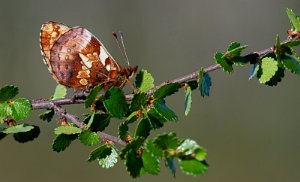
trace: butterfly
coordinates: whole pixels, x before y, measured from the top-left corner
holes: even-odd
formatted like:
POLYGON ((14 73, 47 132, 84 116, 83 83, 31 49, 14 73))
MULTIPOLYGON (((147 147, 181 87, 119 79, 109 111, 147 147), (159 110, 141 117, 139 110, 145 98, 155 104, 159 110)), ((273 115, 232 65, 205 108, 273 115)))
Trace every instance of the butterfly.
POLYGON ((82 89, 95 86, 101 84, 106 91, 113 86, 122 88, 125 84, 137 71, 137 66, 130 66, 122 68, 113 58, 100 41, 91 32, 84 28, 79 26, 71 28, 63 24, 50 21, 42 24, 40 35, 40 46, 44 62, 47 66, 52 76, 58 83, 73 89, 82 89))

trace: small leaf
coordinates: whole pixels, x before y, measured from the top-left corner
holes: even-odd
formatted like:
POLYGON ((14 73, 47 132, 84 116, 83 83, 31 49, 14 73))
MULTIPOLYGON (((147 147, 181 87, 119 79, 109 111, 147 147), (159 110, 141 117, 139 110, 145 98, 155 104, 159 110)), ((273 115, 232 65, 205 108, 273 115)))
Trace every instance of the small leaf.
POLYGON ((45 112, 39 115, 40 116, 38 117, 44 121, 50 122, 52 119, 54 115, 55 114, 53 109, 49 109, 51 110, 48 110, 45 112))
POLYGON ((55 129, 54 133, 57 135, 64 134, 68 135, 72 134, 76 134, 81 133, 81 129, 77 127, 73 126, 60 126, 56 128, 55 129))
POLYGON ((60 98, 64 98, 67 94, 67 88, 65 86, 58 84, 56 87, 54 94, 52 98, 52 100, 58 99, 60 98))
POLYGON ((127 135, 128 135, 128 129, 129 131, 128 124, 126 122, 122 122, 118 128, 118 135, 121 140, 125 140, 127 135))
POLYGON ((223 54, 219 52, 216 52, 214 56, 214 58, 217 64, 219 64, 225 72, 232 73, 233 71, 232 65, 227 62, 223 57, 223 54))
POLYGON ((136 127, 135 134, 136 137, 139 136, 146 138, 150 135, 150 133, 151 127, 150 122, 148 118, 142 118, 138 123, 136 127))
POLYGON ((142 70, 137 74, 135 84, 137 88, 138 88, 140 92, 145 92, 154 87, 154 79, 150 73, 146 70, 142 70))
POLYGON ((153 140, 155 141, 153 141, 155 145, 161 149, 176 149, 180 144, 180 140, 177 138, 175 133, 171 132, 172 133, 168 133, 160 135, 153 140))
POLYGON ((67 135, 65 134, 59 134, 61 135, 57 135, 53 142, 52 147, 53 151, 59 152, 63 151, 68 147, 70 146, 71 142, 75 140, 75 138, 76 140, 78 135, 76 134, 67 135))
POLYGON ((10 128, 7 128, 3 131, 2 132, 7 134, 11 134, 23 132, 27 132, 33 129, 34 129, 34 127, 30 125, 27 125, 23 123, 24 124, 21 124, 9 127, 10 128))
POLYGON ((19 98, 14 101, 13 101, 11 106, 12 108, 12 117, 13 119, 18 121, 19 120, 25 119, 27 117, 31 114, 31 104, 28 99, 23 98, 19 98))
POLYGON ((207 171, 208 166, 204 163, 200 161, 193 159, 189 159, 187 160, 179 160, 179 165, 181 170, 185 173, 189 175, 191 175, 195 176, 201 174, 202 174, 207 171))
POLYGON ((253 66, 251 70, 250 71, 250 72, 248 80, 252 79, 257 73, 257 72, 259 69, 259 68, 258 64, 253 64, 253 66))
POLYGON ((149 173, 150 174, 156 175, 158 174, 160 170, 159 161, 152 153, 147 150, 144 150, 142 154, 143 167, 145 171, 149 173))
POLYGON ((171 171, 174 177, 175 177, 176 173, 176 165, 174 161, 174 157, 170 157, 166 159, 167 165, 168 167, 171 171))
POLYGON ((182 86, 178 83, 171 83, 167 84, 161 87, 154 92, 153 97, 155 100, 159 100, 165 98, 165 97, 173 94, 178 91, 181 87, 182 86))
POLYGON ((86 127, 87 128, 89 129, 91 125, 93 122, 95 114, 95 112, 92 112, 92 115, 91 115, 87 124, 86 127))
POLYGON ((81 142, 82 143, 85 145, 89 146, 93 146, 99 143, 100 142, 100 138, 97 134, 96 132, 92 132, 87 130, 84 131, 79 134, 79 139, 81 142))
POLYGON ((235 57, 239 57, 241 53, 241 51, 247 48, 249 46, 247 45, 241 46, 240 43, 236 42, 232 42, 229 46, 226 53, 223 55, 223 59, 226 58, 229 60, 231 60, 231 58, 235 57))
POLYGON ((122 160, 124 160, 126 155, 127 155, 127 153, 131 151, 131 150, 135 152, 137 152, 137 151, 143 144, 145 140, 143 137, 137 137, 135 138, 128 144, 124 147, 123 148, 120 153, 119 155, 122 160))
POLYGON ((160 100, 155 102, 154 101, 153 105, 155 109, 157 112, 158 113, 167 120, 170 121, 177 121, 178 118, 176 114, 169 108, 167 106, 163 101, 160 100))
POLYGON ((203 70, 200 70, 199 75, 198 81, 199 85, 199 89, 202 97, 209 96, 210 90, 210 88, 212 84, 211 79, 208 73, 203 73, 203 70))
POLYGON ((269 57, 266 57, 262 59, 261 67, 262 71, 262 73, 259 79, 259 82, 264 84, 265 83, 269 81, 275 74, 278 69, 278 64, 273 58, 269 57))
POLYGON ((88 159, 89 162, 93 161, 97 159, 103 159, 110 155, 111 155, 112 151, 112 148, 110 144, 104 144, 102 145, 91 152, 88 159))
POLYGON ((0 103, 3 102, 10 100, 16 96, 19 92, 19 91, 18 87, 12 85, 9 85, 5 86, 1 88, 0 89, 0 103))
POLYGON ((143 166, 143 162, 141 157, 137 155, 136 151, 132 150, 131 150, 127 153, 126 158, 126 163, 125 161, 127 171, 128 171, 131 177, 135 178, 139 176, 140 174, 140 172, 143 166))
POLYGON ((289 47, 299 46, 300 44, 300 40, 298 39, 294 40, 288 40, 282 43, 282 46, 289 47))
POLYGON ((103 103, 104 103, 105 108, 115 117, 119 119, 121 119, 128 113, 129 109, 128 105, 127 105, 123 91, 118 88, 114 87, 112 87, 106 92, 105 96, 106 98, 103 103))
POLYGON ((284 69, 280 67, 278 67, 278 69, 273 77, 267 82, 265 84, 269 86, 276 86, 280 81, 281 83, 281 81, 284 76, 284 69))
POLYGON ((144 93, 136 93, 138 94, 134 94, 134 95, 131 102, 130 106, 130 110, 132 111, 136 111, 141 109, 147 104, 148 98, 146 94, 144 93))
POLYGON ((163 157, 163 150, 155 145, 153 140, 147 140, 145 148, 145 150, 147 150, 151 153, 156 157, 163 157))
POLYGON ((117 163, 118 159, 118 154, 116 150, 112 147, 111 150, 111 154, 107 156, 104 158, 99 159, 98 163, 100 163, 98 164, 104 168, 110 168, 112 167, 117 163))
POLYGON ((295 57, 291 55, 286 54, 284 59, 282 61, 284 66, 293 73, 300 74, 300 64, 299 60, 295 57))
POLYGON ((199 146, 194 140, 189 139, 185 139, 180 145, 177 149, 178 153, 181 152, 183 153, 184 157, 189 156, 195 156, 196 159, 200 161, 205 160, 206 155, 206 151, 199 146))
POLYGON ((192 103, 192 91, 190 86, 188 86, 189 87, 186 87, 185 91, 185 95, 184 110, 186 117, 190 111, 192 103))
POLYGON ((236 42, 231 42, 227 49, 227 51, 231 51, 239 47, 240 47, 240 43, 236 42))
POLYGON ((281 60, 281 49, 279 36, 277 33, 276 38, 276 42, 275 46, 276 54, 277 61, 280 62, 281 60))
POLYGON ((147 113, 149 119, 151 124, 151 127, 154 129, 158 129, 162 127, 163 127, 164 124, 162 123, 168 121, 154 110, 156 109, 150 109, 147 113))
MULTIPOLYGON (((109 114, 103 113, 95 113, 93 117, 92 122, 89 128, 90 130, 95 132, 99 131, 103 131, 108 126, 110 122, 110 118, 111 118, 109 114)), ((90 121, 93 114, 92 115, 88 115, 84 120, 84 124, 85 122, 86 124, 90 121)))
POLYGON ((288 9, 288 7, 286 11, 292 25, 294 30, 298 32, 300 32, 300 20, 298 16, 297 17, 295 13, 294 13, 292 9, 288 9))
POLYGON ((31 141, 38 137, 40 133, 40 128, 38 126, 32 125, 34 128, 29 131, 25 132, 14 133, 14 135, 13 135, 15 140, 21 143, 25 143, 26 142, 31 141))
POLYGON ((8 103, 4 102, 5 103, 0 103, 0 117, 6 118, 7 116, 11 116, 12 114, 12 109, 8 103))
POLYGON ((95 101, 100 91, 102 90, 103 86, 104 85, 98 85, 94 87, 87 96, 85 102, 85 108, 89 108, 95 101))

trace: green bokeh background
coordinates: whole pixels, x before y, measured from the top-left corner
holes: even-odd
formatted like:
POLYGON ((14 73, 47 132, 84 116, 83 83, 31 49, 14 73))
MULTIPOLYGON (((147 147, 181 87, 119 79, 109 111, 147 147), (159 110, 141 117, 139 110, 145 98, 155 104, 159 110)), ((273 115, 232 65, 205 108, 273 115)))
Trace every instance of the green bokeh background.
MULTIPOLYGON (((20 96, 31 98, 47 98, 52 94, 56 84, 49 74, 40 54, 39 45, 39 33, 42 22, 51 20, 64 23, 70 26, 84 26, 96 35, 105 45, 110 52, 121 64, 126 65, 110 32, 121 30, 125 33, 126 45, 131 63, 151 72, 158 83, 184 75, 205 66, 215 64, 212 58, 215 51, 223 51, 232 40, 250 45, 249 52, 266 48, 274 44, 277 32, 283 40, 290 25, 284 10, 288 7, 300 15, 300 0, 294 0, 197 0, 147 0, 105 0, 33 1, 0 0, 0 85, 13 84, 20 86, 20 96)), ((235 67, 235 72, 229 75, 219 70, 211 73, 213 84, 210 97, 202 98, 199 93, 194 92, 192 110, 186 118, 183 111, 183 91, 167 99, 169 106, 179 114, 179 123, 168 123, 163 130, 156 131, 153 135, 165 131, 176 131, 179 137, 196 139, 208 152, 209 171, 205 174, 197 177, 187 176, 178 171, 177 176, 174 180, 169 170, 162 165, 161 173, 157 176, 146 175, 134 181, 192 181, 213 182, 217 181, 228 182, 236 181, 251 182, 265 182, 300 181, 300 139, 299 102, 300 77, 287 73, 282 83, 275 87, 262 86, 255 80, 248 81, 250 66, 243 68, 235 67)), ((15 143, 11 136, 0 141, 0 182, 37 182, 70 181, 74 182, 85 181, 133 181, 128 175, 122 162, 110 170, 103 169, 95 163, 88 163, 86 160, 91 148, 82 146, 79 142, 75 142, 64 152, 58 153, 51 151, 51 145, 54 135, 53 130, 57 123, 54 121, 49 124, 39 120, 37 115, 43 111, 34 111, 32 116, 25 121, 41 126, 41 134, 39 138, 26 144, 15 143)), ((65 107, 72 113, 79 114, 83 112, 82 105, 65 107)), ((109 130, 113 135, 119 122, 114 120, 109 130)))

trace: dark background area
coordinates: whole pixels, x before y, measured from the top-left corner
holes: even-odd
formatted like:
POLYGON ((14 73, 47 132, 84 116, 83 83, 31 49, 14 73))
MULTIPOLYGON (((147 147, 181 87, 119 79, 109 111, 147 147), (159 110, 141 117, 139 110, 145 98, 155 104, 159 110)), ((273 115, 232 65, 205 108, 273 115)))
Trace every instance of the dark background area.
MULTIPOLYGON (((39 45, 39 33, 42 23, 50 20, 64 23, 70 26, 84 26, 103 42, 108 50, 119 63, 126 65, 111 34, 112 31, 122 30, 125 34, 126 46, 131 63, 149 71, 155 78, 156 84, 181 76, 207 66, 214 64, 213 55, 216 51, 224 51, 230 42, 237 41, 250 46, 245 53, 273 46, 277 32, 284 39, 290 26, 285 11, 287 7, 292 8, 300 16, 300 0, 263 0, 227 0, 223 1, 211 0, 189 0, 185 1, 175 0, 125 0, 121 1, 111 0, 63 1, 18 1, 14 0, 6 1, 2 0, 0 6, 0 85, 14 84, 20 87, 20 96, 32 99, 49 97, 53 92, 56 84, 42 61, 39 45)), ((299 76, 287 72, 282 83, 275 87, 260 85, 256 79, 247 81, 251 66, 241 68, 235 66, 235 72, 230 75, 219 70, 211 73, 213 84, 210 97, 202 98, 198 92, 193 93, 193 106, 189 115, 185 118, 183 110, 184 95, 182 91, 168 98, 168 105, 178 113, 180 120, 176 123, 168 123, 164 129, 154 132, 153 136, 158 133, 166 131, 176 131, 180 138, 191 138, 195 140, 208 151, 209 172, 199 177, 186 176, 178 170, 177 176, 174 180, 170 172, 161 164, 161 173, 157 176, 146 175, 134 181, 201 181, 205 182, 220 181, 266 182, 299 181, 300 148, 299 93, 299 76)), ((103 169, 95 162, 90 164, 86 160, 93 147, 86 147, 75 141, 67 150, 61 153, 52 152, 51 148, 56 120, 49 124, 36 117, 43 111, 36 111, 25 121, 42 127, 40 138, 26 144, 18 144, 10 136, 0 141, 0 150, 1 162, 0 169, 1 181, 5 182, 28 181, 33 182, 74 181, 133 181, 126 172, 122 161, 113 169, 103 169)), ((80 105, 66 107, 71 113, 79 115, 84 111, 80 105)), ((113 135, 120 121, 114 120, 108 131, 113 135)))

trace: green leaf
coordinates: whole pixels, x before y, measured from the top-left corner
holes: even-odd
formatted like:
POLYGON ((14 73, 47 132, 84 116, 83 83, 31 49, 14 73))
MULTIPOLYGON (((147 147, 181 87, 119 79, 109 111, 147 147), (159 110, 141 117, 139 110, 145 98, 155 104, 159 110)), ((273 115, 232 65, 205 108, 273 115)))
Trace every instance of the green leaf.
POLYGON ((14 101, 13 101, 11 105, 12 109, 12 117, 13 119, 18 121, 19 120, 25 119, 27 117, 31 114, 31 104, 28 99, 23 98, 19 98, 14 101))
POLYGON ((284 76, 284 69, 280 67, 278 67, 278 69, 273 77, 267 82, 265 84, 269 86, 276 86, 280 81, 281 83, 281 81, 284 76))
POLYGON ((147 113, 149 119, 151 124, 151 126, 153 129, 157 129, 163 127, 164 124, 162 123, 167 121, 164 117, 160 116, 161 115, 157 113, 153 107, 152 109, 150 109, 147 113))
POLYGON ((19 91, 18 87, 12 85, 9 85, 5 86, 1 88, 0 89, 0 103, 3 102, 10 100, 16 96, 19 92, 19 91))
POLYGON ((155 145, 153 140, 147 140, 145 148, 145 150, 149 151, 151 153, 156 157, 163 157, 163 150, 155 145))
POLYGON ((158 100, 160 101, 155 101, 153 104, 154 107, 157 112, 163 117, 167 120, 170 121, 177 121, 178 118, 174 111, 173 111, 169 108, 167 106, 162 100, 158 100))
POLYGON ((192 91, 190 86, 188 86, 187 88, 186 86, 185 93, 185 97, 184 108, 184 112, 186 116, 187 116, 190 111, 192 103, 192 91))
POLYGON ((49 109, 51 110, 47 110, 46 112, 40 114, 39 117, 41 119, 44 121, 50 122, 53 118, 54 114, 55 114, 53 109, 49 109))
POLYGON ((104 158, 98 159, 99 161, 98 160, 99 165, 103 167, 104 168, 110 168, 112 167, 117 163, 118 159, 118 154, 116 150, 112 147, 111 150, 111 154, 107 156, 104 158))
POLYGON ((94 87, 87 96, 85 102, 85 108, 89 108, 95 101, 100 91, 102 90, 103 86, 104 85, 98 85, 94 87))
POLYGON ((223 58, 227 58, 227 59, 231 60, 231 58, 240 56, 242 50, 246 49, 249 46, 247 45, 241 46, 240 43, 236 42, 232 42, 229 46, 226 53, 223 56, 223 58))
POLYGON ((198 76, 198 81, 199 85, 198 87, 202 97, 209 96, 210 90, 210 88, 212 84, 211 79, 208 73, 204 73, 204 70, 202 69, 200 69, 198 76))
POLYGON ((250 69, 250 74, 248 80, 252 79, 257 73, 259 69, 259 65, 257 64, 253 64, 253 66, 251 70, 250 69))
POLYGON ((114 87, 112 87, 106 92, 105 96, 106 98, 103 103, 104 103, 105 108, 115 117, 119 119, 121 119, 128 113, 129 109, 128 105, 127 105, 123 91, 118 88, 114 87))
POLYGON ((8 135, 2 132, 6 129, 4 127, 3 129, 0 125, 0 140, 1 140, 5 137, 8 135))
POLYGON ((79 134, 79 139, 81 142, 82 143, 85 145, 89 146, 93 146, 99 143, 100 142, 100 138, 97 134, 96 132, 92 132, 87 130, 84 131, 79 134))
POLYGON ((145 140, 143 137, 137 137, 135 138, 128 144, 124 147, 123 148, 120 153, 119 155, 122 160, 124 160, 126 155, 127 155, 127 153, 131 151, 131 150, 135 152, 137 152, 137 151, 143 144, 145 140))
POLYGON ((151 127, 150 122, 148 118, 142 118, 138 123, 136 127, 135 134, 136 137, 140 136, 146 138, 150 135, 150 133, 151 127))
POLYGON ((150 174, 156 175, 158 174, 160 170, 159 165, 160 164, 159 161, 156 156, 155 156, 150 152, 148 150, 144 150, 142 154, 142 156, 143 166, 144 170, 150 174))
POLYGON ((8 103, 4 102, 5 103, 0 103, 0 117, 6 118, 7 116, 11 116, 12 114, 12 109, 8 103))
POLYGON ((216 52, 214 56, 214 58, 217 64, 219 64, 225 72, 231 73, 233 72, 233 68, 231 64, 230 64, 223 58, 223 54, 219 52, 216 52))
POLYGON ((55 129, 54 133, 57 135, 64 134, 68 135, 72 134, 76 134, 81 133, 81 129, 77 127, 73 126, 60 126, 56 128, 55 129))
POLYGON ((188 156, 193 156, 198 160, 200 161, 205 160, 207 152, 199 146, 194 140, 189 139, 185 139, 180 145, 177 149, 178 153, 183 153, 185 159, 187 155, 188 156))
POLYGON ((32 125, 33 127, 34 128, 26 132, 24 132, 14 133, 13 136, 15 140, 21 143, 25 143, 26 142, 31 141, 38 137, 40 133, 40 128, 38 126, 32 125))
POLYGON ((227 51, 231 51, 239 47, 240 47, 240 43, 236 42, 231 42, 227 49, 227 51))
POLYGON ((282 61, 284 66, 293 73, 298 74, 300 74, 300 63, 298 59, 296 59, 298 58, 291 55, 286 54, 284 59, 282 61))
POLYGON ((65 134, 59 134, 61 135, 57 135, 53 142, 52 147, 53 151, 59 152, 63 151, 68 147, 70 146, 71 142, 75 140, 76 138, 77 140, 78 135, 76 134, 67 135, 65 134))
POLYGON ((154 87, 154 79, 150 73, 146 70, 141 70, 137 75, 136 77, 135 84, 137 88, 138 88, 140 92, 145 92, 154 87))
POLYGON ((129 130, 128 125, 126 122, 123 122, 119 125, 118 130, 118 135, 121 140, 125 140, 127 135, 129 134, 128 131, 129 130))
POLYGON ((300 40, 298 39, 294 40, 288 40, 282 43, 282 46, 289 47, 299 46, 300 44, 300 40))
POLYGON ((259 82, 263 84, 269 81, 275 74, 278 69, 278 63, 272 58, 270 57, 266 57, 262 59, 261 67, 262 73, 260 77, 259 78, 259 82))
POLYGON ((207 171, 208 166, 204 163, 200 161, 193 159, 189 159, 187 160, 179 160, 179 165, 181 170, 185 173, 189 175, 191 175, 195 176, 201 174, 202 174, 207 171))
POLYGON ((276 42, 275 46, 276 54, 277 61, 280 62, 281 60, 281 48, 279 36, 277 33, 276 38, 276 42))
POLYGON ((288 9, 287 7, 286 11, 292 25, 294 30, 298 32, 300 32, 300 20, 298 16, 296 16, 296 15, 293 11, 292 9, 288 9))
POLYGON ((166 159, 166 163, 168 167, 171 171, 174 177, 175 177, 176 171, 176 165, 174 161, 174 157, 170 157, 166 159))
POLYGON ((92 116, 91 114, 88 122, 86 126, 87 129, 88 127, 88 130, 93 122, 95 114, 95 112, 92 112, 92 116))
POLYGON ((90 130, 95 132, 99 131, 103 131, 108 126, 110 122, 110 118, 111 118, 109 114, 103 113, 97 113, 95 114, 89 115, 84 119, 84 123, 88 124, 90 120, 91 122, 92 115, 93 117, 92 122, 89 128, 90 130))
POLYGON ((144 93, 136 93, 138 94, 134 94, 134 95, 131 102, 130 107, 130 111, 136 111, 141 109, 147 104, 148 98, 146 94, 144 93))
POLYGON ((67 88, 65 86, 58 84, 56 87, 54 94, 52 98, 52 100, 58 99, 60 98, 64 98, 66 96, 67 92, 67 88))
POLYGON ((2 132, 7 134, 11 134, 23 132, 27 132, 33 129, 34 129, 34 127, 30 125, 24 124, 25 123, 21 124, 9 127, 10 128, 7 128, 3 131, 2 132))
POLYGON ((161 149, 176 149, 180 144, 180 140, 177 138, 175 133, 171 132, 172 133, 168 133, 160 135, 153 140, 155 141, 153 141, 155 145, 161 149))
POLYGON ((165 97, 173 94, 178 91, 181 87, 182 86, 178 83, 171 83, 167 84, 161 87, 154 92, 153 97, 155 100, 159 100, 165 98, 165 97))
POLYGON ((97 159, 103 159, 110 155, 111 155, 112 151, 112 148, 110 144, 104 144, 102 145, 91 152, 88 159, 89 162, 93 161, 97 159))
POLYGON ((126 163, 125 161, 127 171, 128 171, 131 177, 135 178, 139 176, 140 174, 140 172, 143 166, 143 162, 141 157, 137 155, 136 151, 132 150, 131 150, 127 153, 126 158, 126 163))

